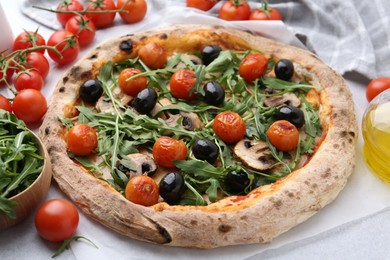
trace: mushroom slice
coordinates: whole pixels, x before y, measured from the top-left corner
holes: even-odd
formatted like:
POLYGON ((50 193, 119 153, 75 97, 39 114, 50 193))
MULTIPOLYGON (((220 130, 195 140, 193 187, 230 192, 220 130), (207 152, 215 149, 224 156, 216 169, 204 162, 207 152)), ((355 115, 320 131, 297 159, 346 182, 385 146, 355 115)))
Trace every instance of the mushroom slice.
POLYGON ((235 145, 234 150, 235 155, 246 165, 253 169, 261 171, 266 170, 272 168, 275 162, 276 162, 271 153, 266 143, 267 142, 245 139, 243 139, 235 145))
POLYGON ((203 127, 203 123, 202 122, 196 113, 190 112, 191 113, 181 112, 180 113, 183 119, 182 122, 183 127, 187 130, 192 131, 195 129, 199 129, 203 127))
POLYGON ((129 179, 135 176, 140 175, 146 175, 151 176, 156 172, 157 168, 157 167, 152 157, 146 154, 138 153, 132 153, 134 154, 129 154, 125 160, 121 161, 120 165, 121 171, 125 172, 129 179))
POLYGON ((284 104, 287 105, 291 105, 297 107, 299 107, 301 103, 300 99, 293 93, 284 93, 283 95, 279 96, 274 96, 268 97, 264 100, 264 104, 269 107, 276 107, 284 104))
MULTIPOLYGON (((115 112, 114 109, 112 102, 105 97, 101 97, 97 102, 95 106, 95 109, 96 107, 97 111, 107 113, 113 113, 115 112)), ((129 105, 134 98, 132 96, 126 95, 122 95, 120 98, 120 102, 124 107, 128 108, 131 106, 129 105)))

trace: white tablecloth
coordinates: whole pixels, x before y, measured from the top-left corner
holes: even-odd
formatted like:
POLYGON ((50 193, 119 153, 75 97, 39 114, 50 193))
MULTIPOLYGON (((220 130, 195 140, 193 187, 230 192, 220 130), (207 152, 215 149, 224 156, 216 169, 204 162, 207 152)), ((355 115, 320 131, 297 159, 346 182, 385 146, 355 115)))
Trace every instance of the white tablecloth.
MULTIPOLYGON (((80 213, 80 223, 76 234, 90 238, 100 249, 97 249, 84 242, 77 242, 72 244, 71 249, 63 253, 59 258, 66 259, 106 259, 110 257, 117 259, 201 259, 205 258, 214 259, 340 259, 383 259, 388 258, 388 242, 390 238, 390 222, 385 221, 390 218, 390 188, 370 173, 365 164, 362 154, 362 138, 360 135, 357 147, 357 166, 346 187, 335 201, 306 222, 275 239, 272 243, 265 245, 253 245, 235 246, 210 250, 200 250, 177 248, 155 245, 133 240, 117 234, 88 219, 84 214, 80 213)), ((46 259, 50 257, 58 246, 58 244, 47 242, 40 238, 36 232, 32 216, 22 223, 7 230, 0 231, 0 259, 46 259)), ((151 5, 144 22, 136 25, 123 25, 118 18, 114 27, 98 31, 94 43, 80 53, 80 58, 94 47, 105 40, 125 34, 148 29, 152 26, 159 26, 172 24, 179 20, 189 23, 223 23, 212 17, 206 17, 193 11, 188 10, 184 13, 180 6, 164 10, 157 10, 151 5)), ((23 29, 35 31, 39 24, 22 15, 19 9, 17 1, 0 0, 7 17, 10 22, 14 35, 19 34, 23 29)), ((345 77, 353 95, 356 107, 357 116, 360 123, 367 102, 365 96, 365 87, 368 79, 353 73, 346 73, 345 77)), ((57 82, 61 76, 71 65, 60 67, 50 61, 51 69, 42 91, 49 99, 57 82)), ((59 197, 65 198, 54 182, 48 193, 47 199, 59 197)), ((41 25, 39 31, 47 40, 53 31, 41 25)), ((286 30, 282 23, 275 22, 272 26, 281 30, 286 30)), ((299 44, 294 38, 288 37, 282 39, 294 44, 299 44)), ((238 26, 248 26, 248 22, 237 22, 238 26)), ((271 37, 280 37, 274 32, 268 32, 271 37)), ((261 23, 249 25, 262 26, 261 23)), ((4 89, 0 93, 7 93, 4 89)), ((39 126, 32 126, 35 130, 39 126)))

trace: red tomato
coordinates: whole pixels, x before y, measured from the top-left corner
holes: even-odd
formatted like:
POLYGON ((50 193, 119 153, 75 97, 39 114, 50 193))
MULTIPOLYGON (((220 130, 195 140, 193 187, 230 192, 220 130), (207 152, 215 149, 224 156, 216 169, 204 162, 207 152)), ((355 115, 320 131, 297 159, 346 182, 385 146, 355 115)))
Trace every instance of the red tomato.
POLYGON ((35 216, 35 226, 40 236, 45 239, 49 241, 56 242, 61 242, 67 239, 71 238, 77 228, 79 221, 79 215, 76 206, 70 202, 66 200, 60 199, 53 199, 47 201, 40 206, 35 216))
POLYGON ((366 89, 366 97, 369 102, 382 92, 385 90, 390 88, 390 77, 382 77, 374 79, 368 84, 368 85, 366 89))
POLYGON ((72 127, 68 132, 66 136, 67 148, 74 154, 80 156, 85 156, 89 155, 94 152, 98 145, 98 140, 96 130, 92 127, 86 124, 77 124, 72 127))
POLYGON ((191 90, 195 84, 197 79, 196 80, 195 72, 190 70, 186 70, 182 69, 184 70, 179 70, 174 73, 171 77, 170 82, 170 88, 171 92, 174 97, 183 99, 188 100, 194 99, 196 97, 196 93, 190 93, 191 90))
MULTIPOLYGON (((44 38, 39 34, 36 32, 27 31, 20 33, 15 39, 13 45, 13 50, 22 50, 33 47, 34 46, 42 46, 46 45, 46 42, 44 38)), ((40 50, 36 50, 39 52, 43 54, 44 54, 45 50, 46 49, 42 49, 40 50)))
POLYGON ((117 4, 117 8, 120 9, 125 5, 124 10, 128 11, 126 12, 121 12, 119 13, 122 19, 125 23, 135 23, 141 21, 145 17, 147 10, 147 5, 145 0, 133 0, 129 1, 125 0, 118 0, 117 4))
POLYGON ((267 131, 267 136, 271 144, 276 148, 281 151, 290 151, 294 149, 298 146, 299 138, 299 133, 297 129, 293 124, 286 120, 279 120, 277 121, 276 121, 272 124, 271 125, 267 131))
POLYGON ((165 49, 159 44, 155 42, 151 42, 141 47, 138 52, 139 57, 149 68, 154 69, 164 68, 167 61, 167 54, 165 49))
POLYGON ((0 94, 0 109, 7 110, 5 111, 12 112, 12 107, 10 102, 7 98, 0 94))
POLYGON ((273 8, 269 8, 268 13, 263 9, 257 9, 251 12, 250 17, 249 15, 249 20, 282 20, 282 17, 280 13, 277 9, 273 8))
POLYGON ((134 97, 142 90, 147 87, 147 78, 144 76, 140 76, 130 80, 126 80, 129 78, 137 74, 143 73, 142 72, 142 71, 136 68, 127 68, 123 70, 122 70, 119 76, 118 80, 119 86, 124 93, 128 95, 130 95, 134 97))
POLYGON ((175 139, 170 137, 163 136, 158 138, 155 143, 153 147, 152 153, 155 161, 158 165, 165 167, 174 168, 175 166, 172 161, 179 160, 186 160, 188 150, 185 143, 183 141, 175 139))
POLYGON ((14 113, 18 118, 26 123, 34 123, 39 122, 47 111, 47 104, 46 99, 40 91, 35 89, 24 89, 17 94, 14 99, 12 105, 12 109, 14 113))
POLYGON ((265 74, 267 70, 268 65, 268 61, 266 57, 262 54, 257 52, 253 52, 253 53, 248 54, 241 62, 239 66, 239 73, 247 82, 251 82, 265 74))
POLYGON ((218 114, 214 119, 212 127, 214 131, 222 141, 229 143, 234 143, 240 141, 245 136, 246 126, 244 121, 239 114, 231 111, 225 111, 218 114))
POLYGON ((46 58, 42 53, 38 52, 28 52, 25 57, 21 57, 20 63, 24 69, 30 69, 35 68, 41 75, 44 80, 47 76, 50 69, 50 67, 49 63, 46 58))
POLYGON ((61 53, 62 57, 58 54, 52 50, 48 50, 49 55, 54 61, 60 65, 68 64, 76 59, 80 51, 80 47, 76 36, 69 32, 64 30, 60 30, 53 33, 48 41, 48 46, 56 46, 57 50, 61 53))
POLYGON ((68 31, 77 36, 78 41, 80 45, 81 46, 85 46, 89 44, 94 40, 95 36, 96 28, 93 22, 88 17, 84 16, 80 17, 81 16, 74 16, 68 20, 65 26, 65 30, 68 31))
MULTIPOLYGON (((60 2, 56 9, 56 10, 61 11, 74 11, 72 12, 82 11, 84 8, 81 2, 80 2, 76 0, 64 0, 60 2)), ((57 20, 59 21, 62 26, 65 26, 67 21, 76 14, 72 13, 56 13, 57 20)))
POLYGON ((230 0, 226 2, 220 7, 219 14, 219 18, 226 20, 248 20, 250 13, 250 7, 248 3, 244 0, 230 0))
MULTIPOLYGON (((112 25, 116 15, 116 12, 107 12, 103 13, 87 13, 86 16, 89 17, 97 28, 104 28, 109 26, 112 25)), ((90 0, 87 5, 87 10, 90 11, 96 11, 115 10, 116 6, 113 0, 90 0)))
POLYGON ((187 7, 191 7, 199 9, 204 11, 208 11, 209 10, 216 4, 217 0, 186 0, 186 5, 187 7))
POLYGON ((151 206, 157 203, 159 198, 159 189, 157 183, 151 177, 144 175, 140 175, 134 177, 130 179, 126 186, 125 195, 126 199, 134 203, 139 204, 145 206, 151 206))
POLYGON ((33 69, 33 70, 18 73, 14 80, 14 85, 16 89, 16 90, 20 91, 24 89, 32 89, 41 90, 43 85, 43 79, 41 75, 37 70, 33 69))

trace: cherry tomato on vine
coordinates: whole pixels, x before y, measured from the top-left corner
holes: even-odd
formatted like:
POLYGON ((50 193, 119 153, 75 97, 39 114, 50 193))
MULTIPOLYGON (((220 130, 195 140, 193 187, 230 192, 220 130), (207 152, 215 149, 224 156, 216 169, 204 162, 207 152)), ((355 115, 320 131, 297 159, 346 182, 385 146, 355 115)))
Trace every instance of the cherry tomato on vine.
POLYGON ((151 206, 157 203, 159 198, 159 188, 156 182, 150 177, 146 175, 140 175, 134 177, 130 179, 126 186, 125 191, 125 195, 126 199, 134 203, 145 206, 151 206))
POLYGON ((249 20, 282 20, 282 17, 280 13, 277 9, 273 8, 269 8, 268 11, 265 10, 261 8, 252 11, 249 17, 249 20))
POLYGON ((44 80, 47 76, 50 69, 50 67, 49 63, 46 58, 42 53, 38 52, 28 52, 25 57, 24 57, 19 61, 23 68, 28 69, 30 69, 35 68, 41 75, 44 80))
MULTIPOLYGON (((33 47, 35 43, 35 46, 44 46, 46 43, 45 39, 38 33, 36 32, 27 31, 20 33, 15 39, 13 45, 13 50, 22 50, 33 47)), ((44 54, 45 50, 46 49, 41 49, 36 51, 44 54)))
POLYGON ((84 16, 74 16, 68 20, 65 26, 65 30, 68 31, 77 36, 77 39, 80 45, 81 46, 85 46, 89 44, 94 40, 96 31, 96 28, 93 22, 88 17, 84 16))
POLYGON ((276 148, 281 151, 290 151, 294 149, 298 146, 299 138, 299 133, 297 129, 293 124, 286 120, 279 120, 272 123, 267 131, 267 136, 271 144, 276 148))
POLYGON ((42 204, 37 211, 35 218, 35 226, 40 236, 45 239, 49 241, 56 242, 61 242, 72 237, 74 233, 77 228, 79 221, 79 214, 77 209, 75 205, 70 202, 66 200, 60 199, 51 199, 42 204))
POLYGON ((73 126, 68 132, 66 136, 67 147, 69 151, 76 155, 81 156, 86 156, 92 154, 98 146, 98 140, 96 130, 92 127, 86 124, 81 123, 73 126))
POLYGON ((149 68, 154 69, 164 68, 167 61, 167 54, 165 49, 159 43, 153 42, 151 42, 141 47, 138 52, 139 57, 149 68))
POLYGON ((366 97, 369 102, 382 92, 385 90, 390 88, 390 77, 382 77, 374 79, 367 85, 366 92, 366 97))
MULTIPOLYGON (((76 0, 62 0, 58 5, 56 9, 58 11, 75 11, 73 12, 82 11, 84 8, 82 4, 82 3, 76 0)), ((63 27, 65 26, 67 21, 76 14, 72 13, 56 13, 57 20, 58 20, 63 27)))
POLYGON ((165 167, 174 168, 175 166, 172 161, 179 160, 186 160, 188 150, 185 143, 181 140, 165 136, 161 136, 163 137, 158 138, 155 143, 153 147, 152 153, 155 161, 158 165, 165 167))
MULTIPOLYGON (((3 83, 1 80, 2 79, 4 75, 4 69, 3 71, 4 64, 8 61, 3 57, 7 54, 3 53, 2 52, 0 59, 0 84, 3 83)), ((5 73, 5 80, 8 82, 10 82, 12 78, 14 71, 14 69, 7 69, 5 73)))
POLYGON ((141 21, 145 17, 147 10, 147 4, 145 0, 134 0, 130 1, 124 0, 118 0, 117 4, 117 8, 120 9, 125 5, 124 10, 128 11, 126 12, 128 13, 122 12, 120 12, 121 19, 126 23, 130 23, 128 24, 135 23, 141 21))
POLYGON ((147 78, 144 76, 140 76, 130 80, 126 80, 129 78, 135 75, 142 73, 142 71, 136 68, 127 68, 123 70, 122 70, 119 76, 118 80, 119 86, 124 93, 131 96, 136 97, 139 92, 147 87, 147 78))
POLYGON ((256 52, 255 52, 248 54, 241 62, 239 66, 239 72, 240 76, 244 78, 247 82, 251 82, 265 74, 267 70, 268 65, 268 61, 264 54, 256 52))
POLYGON ((250 8, 249 4, 244 0, 230 0, 226 2, 220 7, 219 14, 219 18, 232 21, 233 20, 248 20, 251 11, 250 8))
POLYGON ((0 109, 7 110, 5 111, 12 112, 12 107, 10 102, 7 98, 0 94, 0 109))
POLYGON ((214 119, 212 127, 214 131, 222 141, 229 143, 234 143, 240 141, 245 136, 246 126, 244 121, 239 114, 231 111, 225 111, 218 114, 214 119))
MULTIPOLYGON (((111 25, 112 25, 116 15, 116 12, 107 12, 103 13, 87 13, 86 16, 89 17, 97 28, 105 28, 111 25)), ((112 0, 90 0, 87 4, 87 10, 90 11, 106 11, 115 10, 116 8, 115 2, 112 0)))
POLYGON ((186 5, 187 7, 191 7, 199 9, 204 11, 208 11, 209 10, 216 4, 217 0, 186 0, 186 5))
POLYGON ((40 91, 35 89, 24 89, 17 94, 14 99, 12 103, 12 109, 17 118, 27 123, 34 123, 39 122, 47 111, 47 103, 46 99, 40 91))
POLYGON ((171 77, 170 82, 170 90, 172 94, 174 97, 183 99, 188 100, 194 99, 197 96, 196 93, 190 93, 197 80, 194 71, 183 69, 184 70, 179 70, 174 73, 171 77))
POLYGON ((18 73, 13 82, 15 87, 17 91, 20 91, 24 89, 32 89, 41 90, 43 86, 43 78, 39 72, 37 70, 33 69, 33 70, 18 73))
POLYGON ((64 65, 69 63, 75 60, 79 54, 80 48, 78 41, 76 36, 70 32, 64 30, 60 30, 53 33, 50 37, 47 44, 50 46, 57 46, 57 50, 61 53, 62 57, 58 54, 52 50, 48 50, 49 55, 54 61, 60 65, 64 65))

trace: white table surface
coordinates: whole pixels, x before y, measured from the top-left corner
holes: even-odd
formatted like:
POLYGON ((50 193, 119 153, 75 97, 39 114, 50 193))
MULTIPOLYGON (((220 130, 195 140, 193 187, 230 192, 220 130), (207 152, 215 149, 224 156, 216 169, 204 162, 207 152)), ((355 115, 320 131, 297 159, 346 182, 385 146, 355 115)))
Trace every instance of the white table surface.
MULTIPOLYGON (((362 139, 360 135, 357 150, 357 167, 350 179, 348 185, 341 193, 334 203, 326 207, 308 221, 278 238, 269 245, 255 245, 230 247, 220 250, 203 250, 181 249, 152 245, 123 237, 111 231, 88 219, 84 214, 80 212, 80 223, 77 233, 98 243, 99 249, 94 248, 82 242, 72 243, 72 249, 65 252, 57 259, 92 259, 106 259, 110 252, 118 259, 199 259, 207 257, 219 259, 223 251, 223 259, 389 259, 390 243, 390 188, 370 173, 366 167, 362 155, 362 139), (358 187, 364 187, 361 193, 358 187), (132 249, 135 254, 128 254, 132 249)), ((0 259, 48 259, 59 245, 45 241, 37 235, 33 222, 33 215, 22 223, 7 230, 0 231, 0 259)), ((22 15, 18 7, 18 1, 0 0, 15 36, 25 29, 35 31, 39 24, 22 15)), ((344 75, 355 99, 357 117, 360 123, 364 110, 367 105, 365 98, 365 87, 368 79, 352 74, 344 75)), ((71 65, 60 67, 50 61, 51 69, 42 91, 47 97, 51 96, 55 85, 62 73, 69 69, 71 65)), ((106 36, 108 31, 98 31, 95 42, 80 53, 80 57, 102 41, 107 40, 106 36)), ((46 199, 55 198, 66 198, 53 182, 46 199)), ((48 39, 53 31, 40 25, 39 33, 48 39)), ((126 31, 121 34, 129 33, 126 31)))

